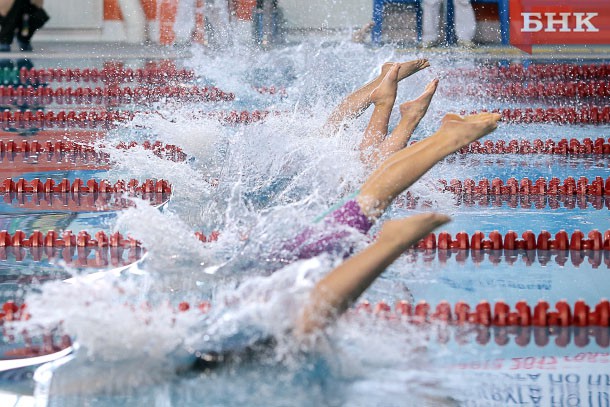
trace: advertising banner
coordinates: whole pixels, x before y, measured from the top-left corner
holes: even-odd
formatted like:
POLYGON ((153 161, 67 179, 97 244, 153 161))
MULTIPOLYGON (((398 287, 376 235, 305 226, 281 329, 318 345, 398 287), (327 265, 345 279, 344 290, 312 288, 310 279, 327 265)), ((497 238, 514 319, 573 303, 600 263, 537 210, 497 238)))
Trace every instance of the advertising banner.
POLYGON ((510 0, 510 41, 512 45, 531 54, 533 45, 570 45, 574 44, 591 45, 610 44, 610 0, 591 0, 587 1, 577 0, 510 0))

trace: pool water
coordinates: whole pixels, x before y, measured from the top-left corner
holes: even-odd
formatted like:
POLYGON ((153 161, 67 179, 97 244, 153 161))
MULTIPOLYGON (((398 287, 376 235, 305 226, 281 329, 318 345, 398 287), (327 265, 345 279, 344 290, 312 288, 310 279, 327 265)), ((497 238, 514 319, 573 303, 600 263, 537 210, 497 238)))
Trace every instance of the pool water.
MULTIPOLYGON (((607 329, 593 332, 582 328, 549 331, 532 327, 515 330, 477 327, 415 326, 362 313, 350 313, 329 332, 320 351, 304 355, 288 343, 279 343, 276 351, 252 360, 233 361, 211 371, 175 373, 175 349, 183 343, 195 343, 203 335, 233 340, 251 329, 273 334, 282 332, 312 283, 341 260, 330 255, 286 266, 274 256, 281 244, 362 183, 369 170, 361 165, 356 149, 370 112, 332 137, 321 137, 319 130, 330 112, 343 96, 374 77, 383 62, 418 58, 386 48, 372 49, 349 43, 305 39, 302 43, 264 52, 237 48, 214 54, 193 48, 193 57, 178 62, 196 72, 195 84, 209 84, 236 95, 236 101, 208 103, 159 102, 147 107, 159 114, 137 114, 135 119, 108 131, 102 143, 113 165, 107 170, 29 173, 24 178, 167 179, 173 184, 172 200, 161 210, 139 201, 122 212, 73 212, 25 210, 5 203, 0 205, 0 222, 11 234, 18 230, 118 231, 142 241, 147 257, 120 275, 110 273, 104 279, 86 279, 86 275, 113 268, 112 261, 97 267, 78 267, 78 252, 34 261, 31 254, 10 254, 0 263, 1 299, 28 302, 33 318, 24 324, 29 331, 62 324, 57 334, 71 335, 80 347, 72 356, 46 365, 0 377, 6 400, 52 406, 236 405, 269 406, 299 405, 402 406, 609 405, 607 329), (143 149, 116 150, 113 142, 155 140, 180 146, 190 158, 185 162, 166 161, 143 149), (253 125, 224 126, 201 112, 256 109, 282 112, 253 125), (171 309, 182 301, 212 303, 212 311, 204 319, 195 311, 177 314, 171 309), (203 244, 194 237, 194 231, 220 231, 219 241, 203 244), (285 95, 260 94, 254 87, 284 87, 285 95), (79 275, 74 284, 48 281, 79 275)), ((465 301, 473 306, 482 300, 504 300, 511 306, 523 298, 533 305, 539 300, 596 303, 608 293, 606 251, 595 261, 580 261, 574 253, 554 253, 548 261, 542 253, 491 253, 482 259, 451 253, 408 251, 362 297, 371 301, 465 301)), ((381 221, 430 210, 451 214, 453 221, 442 229, 450 232, 539 231, 609 230, 608 205, 563 201, 555 210, 548 204, 495 205, 486 200, 469 205, 438 189, 437 179, 552 178, 610 176, 607 158, 599 156, 476 155, 453 155, 437 165, 409 191, 421 199, 414 209, 394 204, 381 221)), ((432 67, 400 83, 397 103, 415 98, 432 78, 441 77, 439 90, 412 140, 420 140, 433 132, 444 113, 520 106, 523 102, 451 95, 451 88, 469 81, 455 76, 455 68, 475 68, 494 62, 477 57, 436 54, 430 57, 432 67)), ((489 139, 608 138, 608 126, 502 124, 489 139)), ((370 238, 354 235, 355 246, 363 248, 370 238)), ((74 62, 46 60, 50 67, 74 62)), ((125 265, 131 255, 125 251, 119 255, 125 265)), ((399 116, 396 108, 391 122, 394 127, 399 116)), ((531 101, 539 107, 553 102, 531 101)), ((143 61, 127 61, 133 67, 143 61)))

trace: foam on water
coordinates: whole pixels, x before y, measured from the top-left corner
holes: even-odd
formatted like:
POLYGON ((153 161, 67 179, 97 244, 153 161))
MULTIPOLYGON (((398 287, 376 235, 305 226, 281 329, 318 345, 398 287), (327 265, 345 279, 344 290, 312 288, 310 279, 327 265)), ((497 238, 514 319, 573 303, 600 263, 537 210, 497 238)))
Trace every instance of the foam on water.
POLYGON ((149 254, 147 260, 148 268, 162 272, 164 276, 173 275, 184 276, 188 268, 209 266, 205 246, 195 237, 194 233, 176 214, 169 212, 163 213, 142 200, 135 200, 137 207, 124 210, 117 220, 115 227, 117 231, 125 232, 130 236, 142 242, 147 249, 149 254))
POLYGON ((32 294, 27 298, 29 307, 35 316, 29 326, 52 328, 59 326, 63 332, 77 339, 86 350, 88 355, 106 361, 116 361, 129 359, 148 358, 162 359, 179 344, 189 325, 182 316, 187 314, 176 314, 168 304, 152 306, 147 301, 149 283, 143 277, 135 279, 119 279, 110 275, 94 282, 82 277, 76 277, 72 283, 54 282, 45 284, 42 294, 32 294))

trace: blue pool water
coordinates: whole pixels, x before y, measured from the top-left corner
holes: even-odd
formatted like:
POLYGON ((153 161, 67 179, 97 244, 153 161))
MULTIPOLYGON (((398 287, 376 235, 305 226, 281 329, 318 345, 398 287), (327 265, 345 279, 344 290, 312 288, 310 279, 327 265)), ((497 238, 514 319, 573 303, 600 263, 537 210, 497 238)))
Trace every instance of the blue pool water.
MULTIPOLYGON (((312 281, 332 268, 339 259, 324 256, 311 262, 293 264, 266 278, 269 270, 279 268, 273 251, 334 203, 359 186, 367 174, 354 150, 370 115, 366 114, 334 137, 322 138, 318 131, 331 109, 344 95, 375 76, 381 62, 416 58, 387 49, 373 50, 349 43, 311 42, 256 54, 240 49, 213 56, 195 49, 193 58, 179 62, 196 71, 197 81, 237 93, 237 101, 226 103, 154 104, 160 115, 143 115, 109 132, 105 142, 153 139, 180 146, 191 158, 186 162, 165 161, 141 149, 107 150, 114 164, 109 170, 27 174, 25 178, 169 179, 175 193, 163 212, 143 203, 120 213, 80 213, 26 210, 0 204, 0 222, 7 231, 24 230, 120 231, 142 241, 149 256, 128 274, 94 281, 83 279, 72 285, 47 281, 72 276, 79 267, 46 258, 35 263, 27 253, 22 260, 10 253, 0 264, 1 299, 28 300, 34 317, 28 328, 62 322, 62 332, 75 337, 81 347, 74 356, 16 376, 0 376, 0 384, 9 397, 31 393, 42 406, 234 405, 271 406, 297 405, 402 406, 607 405, 609 349, 591 338, 586 344, 577 328, 568 331, 568 344, 555 343, 561 332, 551 332, 548 346, 541 345, 549 333, 534 329, 508 333, 499 328, 475 330, 439 326, 419 327, 365 315, 350 315, 337 323, 318 353, 303 355, 281 342, 276 352, 254 360, 234 361, 210 372, 174 373, 174 348, 197 338, 205 324, 191 313, 173 314, 166 303, 210 301, 213 305, 211 334, 223 339, 255 327, 269 333, 281 332, 312 281), (284 114, 250 126, 223 126, 196 111, 231 110, 278 110, 284 114), (203 245, 192 237, 195 231, 209 232, 220 230, 220 241, 203 245), (258 94, 252 86, 285 86, 287 97, 258 94), (515 337, 526 334, 537 339, 518 346, 515 337)), ((473 306, 481 300, 515 302, 525 298, 528 302, 584 299, 592 305, 608 295, 606 252, 595 263, 555 252, 547 263, 543 254, 497 254, 499 260, 451 257, 442 261, 438 253, 406 252, 363 296, 371 301, 424 300, 432 304, 464 300, 473 306)), ((503 155, 458 155, 441 162, 410 190, 428 203, 409 210, 395 204, 381 221, 432 209, 452 215, 453 221, 442 229, 450 232, 539 231, 609 230, 608 206, 562 202, 556 210, 547 205, 495 205, 486 201, 472 206, 457 204, 454 195, 437 191, 436 179, 528 178, 610 177, 607 158, 503 155)), ((433 132, 444 112, 507 107, 503 101, 447 96, 442 90, 458 81, 451 73, 455 66, 475 67, 486 61, 438 55, 431 58, 432 67, 401 83, 397 101, 412 99, 434 76, 443 78, 437 95, 413 139, 419 140, 433 132)), ((608 138, 608 126, 502 125, 489 139, 608 138)), ((357 247, 363 247, 369 239, 357 236, 357 247)), ((88 268, 79 272, 90 275, 101 268, 88 268)), ((392 127, 397 121, 398 111, 393 112, 392 127)))

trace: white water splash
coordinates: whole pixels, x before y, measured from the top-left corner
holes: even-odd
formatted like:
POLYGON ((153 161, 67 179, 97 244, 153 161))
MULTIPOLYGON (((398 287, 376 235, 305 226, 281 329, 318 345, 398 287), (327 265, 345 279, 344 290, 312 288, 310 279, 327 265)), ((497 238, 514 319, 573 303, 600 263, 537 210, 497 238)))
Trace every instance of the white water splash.
MULTIPOLYGON (((331 204, 360 185, 368 173, 358 159, 356 148, 368 118, 367 113, 333 137, 321 138, 319 131, 331 110, 344 95, 376 76, 384 61, 413 59, 414 55, 397 54, 386 48, 370 51, 359 45, 306 41, 301 44, 265 53, 253 53, 245 47, 216 54, 198 53, 186 64, 197 71, 199 84, 211 84, 238 94, 235 103, 197 104, 158 103, 160 115, 137 115, 133 122, 111 133, 112 137, 122 141, 150 139, 180 146, 193 161, 178 163, 160 159, 144 149, 107 150, 115 163, 108 178, 166 178, 173 184, 174 196, 165 213, 142 203, 119 214, 114 228, 141 240, 151 256, 144 266, 149 278, 104 280, 95 284, 80 283, 71 286, 54 283, 43 286, 42 294, 28 298, 34 323, 52 326, 58 322, 95 357, 115 361, 148 357, 161 358, 185 341, 195 347, 206 334, 219 342, 251 325, 283 339, 314 282, 339 260, 320 259, 294 264, 267 278, 250 276, 265 272, 265 262, 278 240, 290 238, 331 204), (204 113, 213 110, 248 110, 255 109, 286 112, 257 124, 245 126, 224 126, 204 113), (178 316, 163 302, 178 298, 199 299, 214 296, 213 320, 205 323, 187 313, 178 316), (192 236, 196 229, 208 233, 215 228, 221 231, 220 241, 205 246, 192 236), (285 86, 287 98, 257 94, 253 86, 285 86), (206 267, 219 265, 229 262, 229 281, 204 274, 206 267), (139 305, 153 299, 152 309, 139 305), (210 179, 218 179, 218 187, 210 187, 210 179)), ((347 318, 331 333, 341 370, 340 379, 363 379, 352 386, 349 400, 355 402, 369 397, 384 401, 396 401, 400 388, 411 389, 427 359, 420 360, 411 352, 426 344, 426 335, 401 326, 393 326, 367 318, 347 318), (389 371, 400 377, 389 384, 384 374, 389 371), (390 391, 386 398, 374 386, 390 391)), ((440 69, 434 68, 400 84, 398 102, 414 98, 440 69)), ((437 97, 414 139, 427 135, 437 126, 441 111, 458 104, 437 97)), ((205 376, 180 400, 209 402, 205 376)), ((412 188, 415 193, 444 204, 445 197, 438 194, 423 181, 412 188)), ((440 165, 427 178, 456 174, 454 165, 440 165)), ((403 297, 405 288, 386 283, 384 295, 403 297)), ((237 387, 230 400, 248 399, 245 389, 237 387)), ((223 393, 232 380, 216 385, 223 393)), ((262 373, 253 376, 257 392, 262 373)), ((278 382, 290 381, 295 375, 288 374, 278 382)))
POLYGON ((147 289, 150 284, 144 277, 133 279, 119 279, 108 274, 107 278, 91 281, 83 277, 75 277, 71 283, 55 282, 46 284, 42 293, 29 295, 26 300, 33 317, 26 326, 53 328, 60 326, 62 331, 78 341, 90 356, 106 361, 116 361, 129 359, 148 358, 162 359, 178 345, 191 325, 188 314, 177 314, 169 304, 149 305, 147 295, 147 289))

